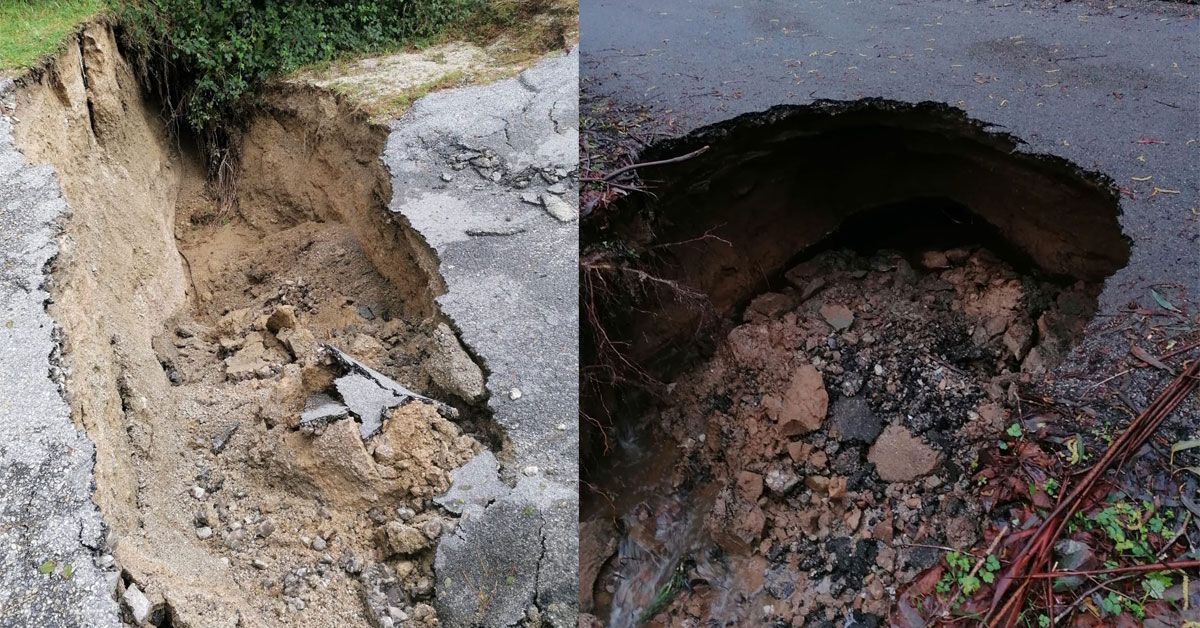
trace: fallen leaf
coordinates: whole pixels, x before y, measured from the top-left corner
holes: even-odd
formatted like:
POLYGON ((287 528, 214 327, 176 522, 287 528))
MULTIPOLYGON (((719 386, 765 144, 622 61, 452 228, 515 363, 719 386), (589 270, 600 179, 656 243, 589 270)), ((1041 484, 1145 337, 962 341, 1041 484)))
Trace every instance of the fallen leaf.
POLYGON ((1168 373, 1174 374, 1174 370, 1160 360, 1149 353, 1134 343, 1130 349, 1130 354, 1139 360, 1145 363, 1168 373))
POLYGON ((1155 290, 1152 289, 1150 292, 1157 304, 1164 309, 1175 312, 1180 312, 1180 310, 1155 290))
POLYGON ((1200 447, 1200 439, 1194 440, 1182 441, 1172 445, 1171 450, 1170 462, 1173 466, 1174 455, 1180 451, 1188 450, 1193 448, 1200 447))

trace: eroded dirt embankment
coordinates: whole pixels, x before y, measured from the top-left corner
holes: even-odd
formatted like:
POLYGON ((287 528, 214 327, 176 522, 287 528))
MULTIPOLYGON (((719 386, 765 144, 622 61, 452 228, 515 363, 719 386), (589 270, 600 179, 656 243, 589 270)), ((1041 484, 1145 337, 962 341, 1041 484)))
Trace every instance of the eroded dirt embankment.
POLYGON ((882 625, 898 589, 941 558, 935 547, 969 548, 978 540, 986 509, 972 476, 981 447, 994 446, 1022 408, 1021 386, 1034 385, 1064 359, 1091 321, 1103 281, 1128 261, 1128 245, 1117 223, 1117 202, 1106 182, 1062 162, 1015 154, 1015 142, 942 107, 870 102, 781 109, 735 120, 663 147, 646 160, 710 148, 697 158, 655 171, 657 201, 627 204, 621 216, 593 227, 636 247, 623 264, 598 255, 584 261, 585 280, 606 294, 593 295, 605 333, 592 336, 594 356, 630 360, 606 364, 627 379, 612 386, 598 379, 584 403, 591 417, 612 416, 605 453, 596 457, 589 478, 597 490, 583 506, 581 581, 584 606, 610 625, 684 625, 716 619, 726 625, 882 625), (637 380, 665 382, 654 397, 630 394, 637 380))
POLYGON ((71 209, 54 269, 51 313, 62 329, 61 373, 73 415, 96 445, 95 497, 110 531, 99 560, 121 570, 117 591, 128 617, 161 626, 376 625, 437 625, 431 602, 433 545, 454 520, 430 501, 448 488, 448 473, 482 449, 479 442, 446 417, 459 416, 473 433, 492 438, 480 409, 484 375, 440 316, 433 298, 443 289, 431 253, 385 210, 392 190, 379 159, 387 132, 320 90, 292 87, 271 90, 245 129, 236 179, 237 208, 223 210, 205 192, 205 168, 186 139, 172 140, 155 106, 146 100, 109 27, 94 24, 81 33, 58 59, 26 81, 19 100, 17 138, 29 160, 55 166, 71 209), (457 410, 369 389, 351 390, 366 380, 331 361, 322 344, 331 346, 415 391, 453 404, 457 410), (378 408, 385 420, 377 434, 363 437, 364 408, 378 408))

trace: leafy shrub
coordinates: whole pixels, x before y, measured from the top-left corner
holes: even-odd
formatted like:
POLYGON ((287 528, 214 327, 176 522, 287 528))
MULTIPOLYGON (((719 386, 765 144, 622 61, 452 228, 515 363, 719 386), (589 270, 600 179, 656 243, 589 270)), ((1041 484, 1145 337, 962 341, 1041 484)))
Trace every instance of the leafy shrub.
POLYGON ((267 79, 345 52, 358 52, 431 38, 451 25, 462 23, 488 1, 474 0, 109 0, 116 22, 144 77, 169 110, 173 121, 184 123, 201 137, 211 150, 226 139, 223 126, 233 121, 250 96, 267 79))

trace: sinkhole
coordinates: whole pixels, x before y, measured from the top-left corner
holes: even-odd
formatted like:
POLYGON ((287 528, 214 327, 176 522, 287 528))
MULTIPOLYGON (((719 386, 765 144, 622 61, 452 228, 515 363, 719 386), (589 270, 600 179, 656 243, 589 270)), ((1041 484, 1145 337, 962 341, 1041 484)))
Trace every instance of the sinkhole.
POLYGON ((1130 246, 1119 225, 1119 200, 1112 182, 1056 157, 1022 153, 1020 141, 945 105, 869 100, 780 107, 739 117, 651 147, 640 159, 653 162, 706 149, 692 158, 641 171, 652 194, 635 195, 583 225, 582 304, 588 325, 582 340, 583 442, 586 493, 581 508, 582 608, 615 626, 704 618, 738 622, 805 622, 857 614, 886 618, 891 590, 921 562, 890 544, 905 526, 897 507, 957 542, 976 532, 981 515, 971 497, 954 490, 979 443, 996 438, 1019 405, 1019 389, 1044 377, 1066 358, 1094 315, 1105 279, 1126 265, 1130 246), (870 591, 867 604, 851 604, 862 590, 870 591))

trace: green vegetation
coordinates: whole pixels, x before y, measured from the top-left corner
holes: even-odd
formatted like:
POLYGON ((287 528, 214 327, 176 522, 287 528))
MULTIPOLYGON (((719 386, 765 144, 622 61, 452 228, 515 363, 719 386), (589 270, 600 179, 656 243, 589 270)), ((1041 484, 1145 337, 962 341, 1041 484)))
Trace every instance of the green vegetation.
POLYGON ((104 0, 0 0, 0 70, 18 70, 32 66, 38 59, 55 51, 64 37, 80 24, 100 12, 104 6, 104 0))
POLYGON ((258 88, 268 79, 345 53, 358 53, 426 41, 452 26, 462 24, 485 4, 488 0, 215 0, 209 3, 192 0, 110 0, 125 40, 134 53, 145 82, 157 91, 175 119, 188 125, 213 150, 228 143, 225 126, 237 119, 258 88))
POLYGON ((948 568, 936 584, 935 589, 937 593, 944 595, 952 592, 956 584, 958 588, 958 593, 952 603, 956 605, 960 602, 961 597, 969 597, 979 590, 984 583, 992 584, 1001 565, 995 555, 989 554, 976 571, 973 566, 973 562, 969 555, 951 551, 945 557, 948 568))

